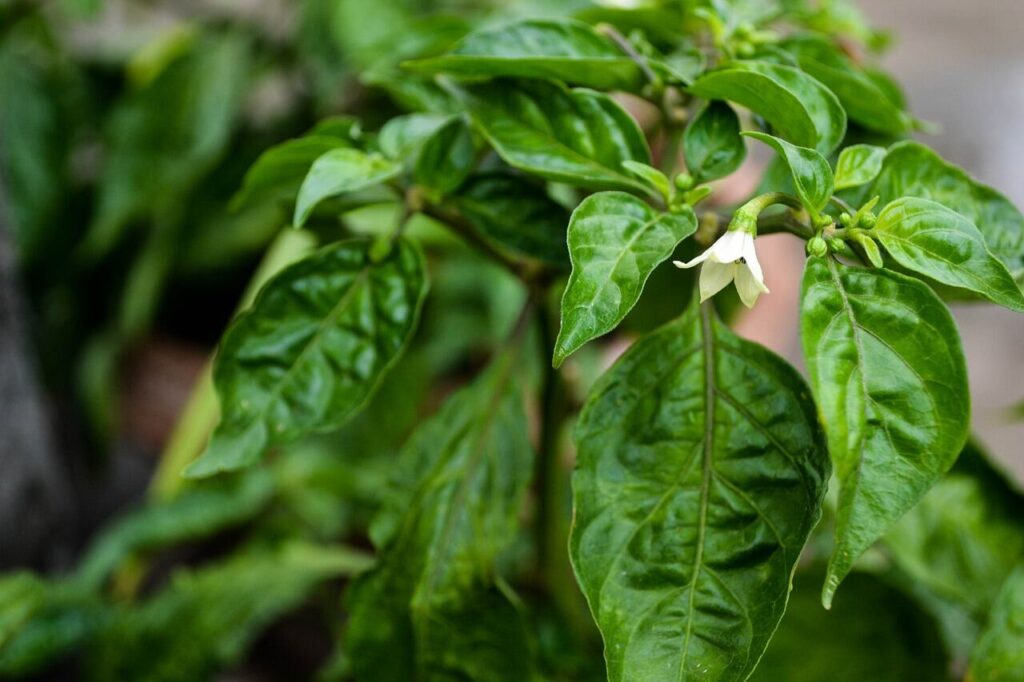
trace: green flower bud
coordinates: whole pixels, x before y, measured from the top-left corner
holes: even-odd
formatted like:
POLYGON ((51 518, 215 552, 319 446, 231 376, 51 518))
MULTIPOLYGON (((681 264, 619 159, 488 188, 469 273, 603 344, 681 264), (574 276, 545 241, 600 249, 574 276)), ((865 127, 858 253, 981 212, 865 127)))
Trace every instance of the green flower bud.
POLYGON ((853 218, 848 212, 842 212, 839 217, 839 222, 845 227, 853 227, 853 218))
POLYGON ((807 252, 812 256, 819 257, 823 257, 827 255, 829 249, 826 240, 819 236, 815 236, 807 242, 807 252))
POLYGON ((756 49, 754 45, 747 40, 737 42, 734 49, 737 55, 744 58, 748 58, 753 57, 756 52, 756 49))
POLYGON ((684 192, 692 188, 695 182, 693 177, 687 173, 680 173, 674 177, 674 182, 677 189, 684 192))
POLYGON ((858 226, 865 229, 870 229, 874 227, 877 221, 877 216, 871 212, 867 212, 860 218, 858 226))

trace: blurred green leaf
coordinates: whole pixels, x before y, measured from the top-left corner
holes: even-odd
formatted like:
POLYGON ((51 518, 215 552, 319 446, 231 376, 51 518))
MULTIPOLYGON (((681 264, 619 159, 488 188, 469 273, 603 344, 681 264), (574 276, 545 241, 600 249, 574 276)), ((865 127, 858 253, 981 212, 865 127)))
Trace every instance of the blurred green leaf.
POLYGON ((971 656, 969 679, 973 682, 1024 682, 1024 565, 1020 565, 1005 582, 996 600, 986 627, 982 632, 977 645, 971 656))

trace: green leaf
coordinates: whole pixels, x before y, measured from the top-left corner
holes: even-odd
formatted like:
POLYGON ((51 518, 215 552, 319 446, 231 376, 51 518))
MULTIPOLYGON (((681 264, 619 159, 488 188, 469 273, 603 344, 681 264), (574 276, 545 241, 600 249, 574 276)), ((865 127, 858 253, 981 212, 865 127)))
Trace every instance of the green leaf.
POLYGON ((462 95, 474 124, 507 163, 526 172, 551 180, 593 189, 620 189, 650 193, 649 187, 623 169, 623 161, 634 161, 650 164, 650 153, 643 135, 634 119, 612 99, 604 94, 587 90, 570 90, 553 83, 538 81, 503 81, 467 89, 462 95))
POLYGON ((740 339, 694 304, 684 316, 637 342, 599 381, 588 398, 577 428, 578 463, 573 482, 576 515, 569 548, 576 574, 603 635, 609 680, 745 680, 754 668, 785 610, 793 568, 810 532, 818 520, 830 467, 809 393, 796 371, 764 348, 740 339))
POLYGON ((705 73, 689 89, 693 94, 710 99, 731 101, 750 109, 770 123, 778 135, 797 145, 816 149, 823 154, 831 153, 843 139, 846 128, 846 114, 834 94, 812 77, 795 68, 770 63, 736 61, 722 68, 705 73))
POLYGON ((931 200, 953 209, 967 218, 980 230, 988 247, 1007 267, 1014 278, 1020 281, 1024 278, 1024 216, 1008 199, 995 190, 976 181, 959 168, 942 160, 937 154, 920 143, 907 141, 895 144, 890 149, 883 163, 883 167, 868 196, 879 195, 883 205, 900 198, 908 196, 931 200))
POLYGON ((819 590, 821 571, 798 571, 786 614, 752 677, 750 682, 865 682, 906 682, 910 680, 948 680, 948 662, 935 622, 904 594, 877 577, 855 572, 849 576, 830 611, 821 608, 819 590))
POLYGON ((89 646, 86 655, 86 680, 211 680, 221 671, 240 660, 256 638, 270 623, 301 604, 316 586, 327 580, 364 571, 371 562, 366 555, 341 548, 296 544, 272 551, 242 552, 225 562, 195 571, 180 571, 173 576, 169 586, 154 597, 134 608, 123 609, 89 646))
POLYGON ((444 114, 435 114, 416 113, 392 118, 381 128, 378 138, 378 144, 381 151, 388 158, 399 161, 404 161, 410 157, 415 157, 425 140, 435 133, 450 121, 452 117, 444 114))
POLYGON ((907 512, 953 464, 967 437, 970 407, 965 364, 958 333, 948 309, 924 283, 886 270, 850 268, 828 259, 810 258, 803 280, 801 333, 807 365, 840 486, 834 552, 830 560, 822 601, 828 606, 840 581, 848 573, 855 559, 907 512))
POLYGON ((326 199, 339 195, 363 190, 391 179, 401 172, 401 165, 374 153, 368 154, 356 149, 342 148, 329 151, 316 159, 302 183, 296 203, 293 221, 294 226, 301 228, 317 204, 326 199))
POLYGON ((606 192, 593 195, 584 200, 572 214, 568 231, 569 252, 573 270, 561 301, 561 328, 555 345, 553 363, 556 368, 571 354, 589 341, 615 328, 635 305, 651 272, 671 255, 678 244, 696 231, 697 221, 691 208, 685 207, 680 213, 662 213, 635 196, 620 192, 606 192))
POLYGON ((236 209, 258 200, 264 200, 269 192, 283 200, 294 201, 303 180, 314 162, 330 150, 352 146, 344 140, 329 136, 311 135, 282 143, 269 149, 260 156, 250 168, 246 174, 241 188, 232 200, 232 207, 236 209))
POLYGON ((1002 262, 989 251, 981 234, 969 220, 960 214, 933 201, 908 197, 891 202, 882 210, 872 233, 901 266, 941 283, 975 292, 998 304, 1019 312, 1024 312, 1024 295, 1002 262))
POLYGON ((570 19, 535 19, 522 21, 499 27, 477 30, 461 40, 450 53, 438 57, 408 62, 404 66, 420 71, 474 77, 511 77, 561 81, 602 90, 639 90, 646 80, 639 66, 608 39, 586 24, 570 19))
POLYGON ((1024 499, 990 463, 976 445, 969 443, 950 472, 929 491, 887 534, 884 541, 889 554, 899 569, 914 583, 940 598, 963 606, 980 626, 995 601, 1000 587, 1019 562, 1024 561, 1024 499))
POLYGON ((696 183, 700 184, 726 176, 738 169, 746 155, 746 146, 740 135, 740 121, 735 111, 726 102, 712 101, 702 108, 686 128, 683 139, 684 154, 688 170, 693 176, 696 183))
POLYGON ((882 164, 887 152, 884 148, 866 144, 860 144, 847 147, 842 150, 837 161, 835 175, 835 191, 863 185, 875 179, 881 170, 882 164))
POLYGON ((293 440, 307 433, 339 427, 359 408, 400 355, 413 331, 427 286, 422 255, 414 245, 401 239, 386 258, 373 262, 370 242, 346 241, 325 248, 282 271, 262 289, 251 309, 235 320, 222 341, 214 367, 214 380, 221 406, 222 418, 205 453, 186 470, 187 477, 202 477, 247 466, 257 461, 268 446, 293 440))
POLYGON ((782 43, 783 48, 795 54, 800 68, 830 89, 842 104, 850 120, 869 130, 894 136, 901 136, 907 133, 912 125, 912 119, 902 109, 868 74, 858 68, 834 43, 818 38, 803 37, 782 43))
POLYGON ((521 504, 528 485, 533 461, 521 396, 515 385, 517 354, 507 350, 474 383, 448 399, 436 415, 421 424, 400 454, 386 504, 371 528, 371 537, 382 552, 377 567, 354 583, 349 593, 350 617, 345 641, 358 679, 404 680, 423 679, 486 679, 518 681, 530 679, 530 660, 514 609, 493 593, 496 558, 514 538, 521 504), (495 610, 490 613, 480 611, 489 603, 495 610))
POLYGON ((974 682, 1024 682, 1024 565, 1021 565, 1005 582, 985 628, 971 657, 968 679, 974 682))
POLYGON ((794 183, 795 190, 803 205, 813 217, 817 217, 828 203, 833 191, 834 177, 828 161, 814 149, 796 146, 776 137, 757 132, 744 132, 743 135, 760 141, 772 147, 786 163, 794 183))
POLYGON ((659 169, 643 163, 632 161, 626 161, 622 163, 624 168, 645 182, 658 192, 664 200, 666 205, 670 204, 674 193, 674 189, 672 184, 668 177, 659 169))
POLYGON ((417 156, 414 168, 414 178, 419 185, 429 190, 434 196, 441 197, 454 191, 463 183, 472 171, 476 161, 477 152, 471 129, 463 118, 457 117, 452 119, 425 140, 417 156))
POLYGON ((273 481, 267 472, 255 471, 235 480, 193 487, 168 502, 145 507, 121 518, 95 540, 78 568, 75 578, 93 589, 100 589, 107 576, 132 552, 162 547, 209 536, 249 520, 267 506, 274 491, 273 481))
POLYGON ((521 176, 502 172, 492 172, 472 177, 453 198, 453 203, 481 232, 485 238, 519 254, 560 266, 568 266, 568 253, 566 243, 566 231, 570 216, 569 211, 549 197, 544 187, 521 176))

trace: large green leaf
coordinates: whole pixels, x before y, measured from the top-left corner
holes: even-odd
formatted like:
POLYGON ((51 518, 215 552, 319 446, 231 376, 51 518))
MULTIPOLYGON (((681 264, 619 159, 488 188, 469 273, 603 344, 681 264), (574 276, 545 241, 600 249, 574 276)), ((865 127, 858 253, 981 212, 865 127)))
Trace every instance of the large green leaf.
POLYGON ((400 239, 388 256, 375 262, 370 242, 348 241, 329 246, 282 271, 263 288, 252 307, 233 324, 223 339, 214 367, 214 381, 221 404, 222 418, 205 453, 186 470, 188 476, 200 477, 252 465, 271 444, 287 442, 305 434, 340 426, 360 407, 402 351, 413 330, 427 286, 422 255, 413 244, 400 239))
POLYGON ((981 295, 996 303, 1016 311, 1024 311, 1024 296, 1004 264, 989 251, 980 232, 969 220, 959 213, 933 201, 909 197, 890 202, 880 213, 873 234, 899 264, 908 269, 946 285, 966 289, 981 295))
POLYGON ((643 192, 652 191, 622 168, 623 161, 636 161, 649 164, 651 160, 645 138, 633 118, 612 99, 604 94, 584 89, 570 90, 553 83, 540 81, 500 81, 464 90, 463 97, 474 123, 502 158, 512 166, 547 179, 594 189, 622 189, 643 192))
POLYGON ((983 631, 971 657, 969 679, 973 682, 1024 682, 1024 565, 1021 565, 1006 581, 992 610, 987 627, 983 631))
POLYGON ((785 610, 792 571, 809 534, 818 519, 830 467, 808 390, 794 369, 760 346, 740 339, 694 304, 683 317, 638 341, 598 383, 587 400, 577 429, 578 463, 573 484, 576 511, 570 550, 576 574, 603 635, 609 680, 745 680, 754 668, 785 610))
POLYGON ((750 682, 906 682, 917 679, 938 682, 948 679, 948 662, 935 622, 902 592, 871 575, 856 572, 850 575, 830 611, 823 610, 820 603, 820 571, 800 571, 795 576, 795 584, 786 613, 750 682))
POLYGON ((947 308, 924 283, 886 270, 850 268, 828 259, 809 259, 803 281, 801 330, 806 362, 840 486, 834 552, 831 558, 822 598, 826 605, 855 560, 909 510, 953 464, 967 437, 970 407, 965 364, 957 329, 947 308))
POLYGON ((1024 560, 1024 498, 987 462, 984 454, 974 444, 968 444, 953 469, 926 494, 885 536, 885 546, 898 568, 914 583, 940 598, 963 606, 979 626, 995 601, 999 588, 1017 564, 1024 560))
POLYGON ((863 185, 875 179, 880 171, 887 152, 884 148, 866 144, 859 144, 846 147, 841 151, 836 164, 835 179, 835 189, 840 190, 863 185))
POLYGON ((520 392, 515 388, 516 354, 508 350, 475 382, 447 400, 439 412, 417 429, 400 455, 385 505, 371 528, 371 536, 382 553, 377 567, 354 584, 349 595, 350 617, 346 638, 357 678, 391 680, 485 679, 518 681, 529 679, 530 659, 515 611, 507 601, 494 593, 495 559, 514 537, 517 517, 530 477, 532 457, 520 392))
POLYGON ((368 154, 359 150, 350 148, 340 148, 329 151, 317 158, 310 168, 300 188, 296 203, 293 221, 294 226, 301 227, 318 204, 325 199, 342 194, 363 190, 393 178, 401 172, 402 166, 377 154, 368 154))
POLYGON ((725 102, 712 101, 702 108, 686 128, 683 138, 684 155, 688 169, 697 184, 720 178, 730 174, 740 166, 746 155, 746 145, 740 135, 740 121, 735 111, 725 102))
POLYGON ((842 140, 846 129, 846 115, 835 95, 814 78, 795 68, 770 63, 737 61, 702 75, 689 89, 693 94, 710 99, 731 101, 750 109, 768 121, 779 135, 800 146, 813 148, 824 154, 832 152, 842 140))
POLYGON ((603 90, 637 90, 646 81, 639 66, 608 39, 586 24, 570 19, 532 19, 494 28, 481 29, 465 37, 447 55, 406 63, 407 67, 434 73, 444 73, 474 77, 509 77, 559 80, 572 84, 603 90))
POLYGON ((543 185, 521 176, 503 172, 493 172, 473 176, 452 199, 455 206, 490 240, 517 253, 560 266, 567 265, 566 231, 570 216, 569 211, 549 197, 543 185))
POLYGON ((757 132, 746 132, 742 134, 756 139, 772 147, 789 168, 795 190, 803 205, 814 216, 818 216, 828 203, 833 191, 834 179, 830 165, 822 155, 813 149, 797 146, 773 136, 757 132))
POLYGON ((561 306, 561 328, 554 349, 553 363, 557 367, 572 353, 592 339, 614 329, 635 305, 651 272, 669 257, 681 241, 696 231, 697 223, 693 210, 688 206, 678 213, 661 213, 633 195, 620 192, 604 192, 587 197, 572 214, 568 232, 568 242, 573 271, 563 295, 561 306))
POLYGON ((946 162, 934 152, 920 143, 907 141, 892 145, 884 161, 882 169, 868 195, 880 195, 882 205, 903 197, 910 196, 935 201, 964 215, 980 230, 990 250, 1004 262, 1012 275, 1019 281, 1024 277, 1024 216, 1008 199, 995 190, 976 181, 959 168, 946 162))

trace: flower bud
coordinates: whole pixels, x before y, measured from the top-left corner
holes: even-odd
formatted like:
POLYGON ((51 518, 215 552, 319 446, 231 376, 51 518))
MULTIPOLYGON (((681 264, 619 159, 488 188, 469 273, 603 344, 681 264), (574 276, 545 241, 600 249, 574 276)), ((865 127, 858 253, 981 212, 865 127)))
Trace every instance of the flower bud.
POLYGON ((811 256, 820 257, 826 256, 829 250, 827 242, 820 236, 816 236, 807 241, 807 251, 811 256))
POLYGON ((859 224, 858 226, 865 229, 870 229, 874 227, 877 221, 877 217, 874 213, 868 212, 860 217, 859 224))
POLYGON ((674 177, 674 182, 677 189, 684 192, 692 188, 695 182, 693 177, 687 173, 680 173, 674 177))
POLYGON ((842 212, 839 217, 839 222, 845 227, 853 227, 853 218, 850 214, 846 212, 842 212))

